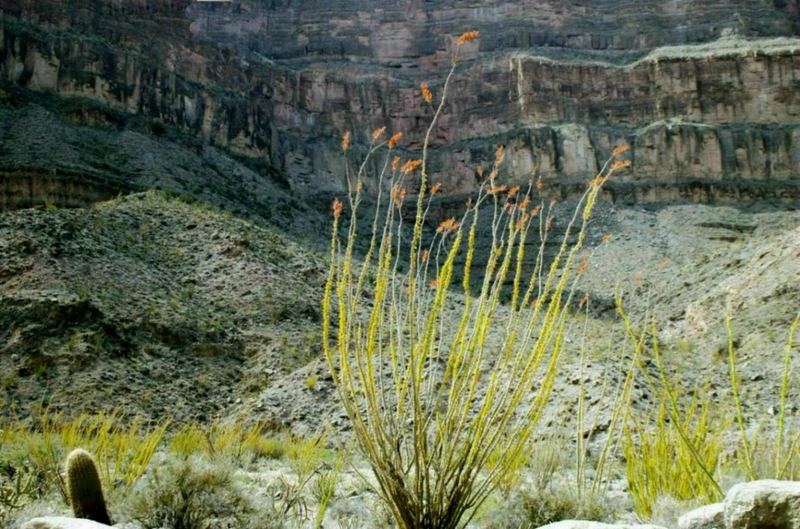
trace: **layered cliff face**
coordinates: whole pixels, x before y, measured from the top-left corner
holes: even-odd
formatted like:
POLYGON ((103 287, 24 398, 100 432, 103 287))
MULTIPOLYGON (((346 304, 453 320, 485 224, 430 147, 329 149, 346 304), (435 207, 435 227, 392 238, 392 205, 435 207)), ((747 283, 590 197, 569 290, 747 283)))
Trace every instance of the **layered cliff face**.
MULTIPOLYGON (((41 106, 64 124, 132 130, 183 146, 195 142, 221 148, 261 179, 286 183, 296 197, 342 190, 342 160, 337 139, 343 130, 353 130, 356 145, 367 142, 370 130, 381 125, 404 133, 404 149, 417 150, 432 111, 420 98, 418 82, 427 81, 438 96, 452 49, 452 37, 467 29, 480 29, 481 40, 464 45, 448 105, 433 139, 432 174, 453 195, 475 190, 478 164, 487 161, 498 144, 507 146, 509 177, 522 182, 541 174, 553 194, 568 195, 596 172, 616 143, 630 142, 633 168, 607 186, 611 199, 627 202, 673 201, 736 202, 766 199, 793 204, 800 200, 800 47, 797 1, 750 0, 645 2, 641 1, 466 1, 348 2, 239 0, 230 2, 83 0, 22 2, 2 0, 2 58, 3 98, 9 106, 41 106)), ((46 153, 22 161, 6 151, 0 155, 0 170, 7 179, 76 169, 48 163, 46 153)), ((116 168, 109 186, 135 186, 143 180, 116 168)), ((173 179, 182 169, 166 161, 150 179, 173 179)), ((75 151, 82 161, 90 154, 75 151)))

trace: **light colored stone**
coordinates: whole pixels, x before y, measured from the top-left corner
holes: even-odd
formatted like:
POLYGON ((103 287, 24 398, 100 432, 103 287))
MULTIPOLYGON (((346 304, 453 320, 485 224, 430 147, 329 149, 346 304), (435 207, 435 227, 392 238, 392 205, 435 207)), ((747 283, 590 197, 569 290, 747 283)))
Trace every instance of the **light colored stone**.
POLYGON ((725 525, 727 529, 800 529, 800 481, 761 480, 736 485, 728 492, 724 501, 724 511, 725 525))
POLYGON ((111 527, 107 525, 98 523, 90 520, 64 517, 39 517, 31 520, 22 525, 21 529, 107 529, 111 527))
POLYGON ((678 529, 724 529, 725 525, 724 520, 724 503, 717 503, 715 504, 707 505, 691 511, 681 516, 678 520, 678 529))
POLYGON ((540 527, 539 529, 665 529, 660 526, 643 524, 641 525, 618 525, 592 521, 578 520, 564 520, 540 527))

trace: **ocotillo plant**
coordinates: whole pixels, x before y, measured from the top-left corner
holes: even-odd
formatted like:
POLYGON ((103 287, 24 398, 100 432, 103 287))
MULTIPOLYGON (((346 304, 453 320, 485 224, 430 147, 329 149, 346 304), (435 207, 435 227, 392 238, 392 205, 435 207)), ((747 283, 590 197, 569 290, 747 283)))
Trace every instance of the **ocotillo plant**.
POLYGON ((74 513, 77 518, 83 518, 110 525, 110 519, 107 511, 97 467, 91 455, 83 449, 75 449, 68 456, 66 463, 66 476, 67 486, 70 502, 74 513))
MULTIPOLYGON (((497 149, 494 162, 460 220, 452 218, 440 223, 431 241, 424 243, 423 229, 433 196, 441 187, 428 181, 428 142, 446 103, 447 89, 455 72, 459 47, 477 37, 477 32, 468 32, 455 41, 452 66, 437 105, 429 85, 420 85, 421 98, 434 110, 419 159, 401 160, 394 152, 400 135, 384 140, 385 128, 374 130, 368 153, 357 170, 347 174, 350 221, 343 246, 337 236, 344 205, 338 198, 333 204, 333 232, 330 250, 330 269, 323 300, 323 343, 327 363, 361 449, 375 473, 380 493, 401 529, 455 529, 466 526, 476 509, 517 468, 551 391, 562 346, 573 280, 586 266, 576 262, 586 235, 586 226, 603 183, 613 171, 629 164, 617 158, 627 147, 618 148, 598 176, 588 183, 555 256, 546 264, 542 241, 532 274, 523 267, 529 230, 536 225, 544 242, 550 230, 552 205, 535 198, 537 185, 509 186, 499 183, 498 173, 506 156, 503 147, 497 149), (358 214, 369 159, 386 153, 379 176, 377 204, 364 260, 354 257, 358 214), (471 295, 477 229, 484 206, 491 210, 491 249, 477 295, 471 295), (403 241, 403 210, 407 194, 401 183, 419 173, 419 188, 410 240, 403 241), (460 257, 464 263, 459 295, 456 291, 455 264, 460 257)), ((347 157, 351 136, 345 132, 341 146, 347 157)))

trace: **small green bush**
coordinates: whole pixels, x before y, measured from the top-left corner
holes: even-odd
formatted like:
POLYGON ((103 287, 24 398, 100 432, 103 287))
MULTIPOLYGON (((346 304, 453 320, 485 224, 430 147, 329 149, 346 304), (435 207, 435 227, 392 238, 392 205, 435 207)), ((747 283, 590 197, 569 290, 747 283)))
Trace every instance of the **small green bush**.
POLYGON ((588 492, 579 496, 573 488, 566 485, 555 484, 541 489, 534 489, 522 495, 522 502, 529 527, 534 528, 562 520, 575 519, 595 521, 613 521, 616 510, 607 497, 600 493, 594 493, 588 492))
POLYGON ((170 458, 162 465, 156 465, 129 501, 130 517, 147 529, 229 529, 233 528, 278 529, 285 527, 276 512, 257 508, 233 475, 230 463, 192 457, 187 459, 170 458))
POLYGON ((488 514, 481 521, 480 526, 486 529, 504 529, 509 528, 534 529, 547 524, 570 519, 575 519, 604 522, 612 522, 624 508, 604 494, 587 491, 579 494, 572 483, 555 477, 546 487, 539 487, 534 483, 515 490, 509 495, 495 501, 488 514))

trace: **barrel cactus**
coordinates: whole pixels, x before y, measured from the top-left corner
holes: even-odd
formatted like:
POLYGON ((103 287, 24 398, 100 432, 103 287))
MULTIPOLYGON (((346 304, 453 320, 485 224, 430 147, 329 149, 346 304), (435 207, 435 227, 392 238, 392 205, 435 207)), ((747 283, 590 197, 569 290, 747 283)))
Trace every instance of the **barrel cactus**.
POLYGON ((74 513, 76 517, 92 520, 102 524, 111 525, 104 498, 96 462, 88 452, 80 448, 74 450, 68 455, 66 463, 66 479, 70 502, 74 513))

